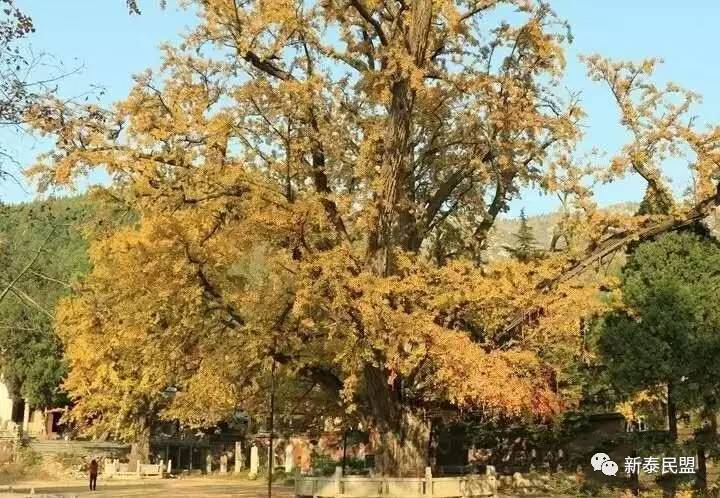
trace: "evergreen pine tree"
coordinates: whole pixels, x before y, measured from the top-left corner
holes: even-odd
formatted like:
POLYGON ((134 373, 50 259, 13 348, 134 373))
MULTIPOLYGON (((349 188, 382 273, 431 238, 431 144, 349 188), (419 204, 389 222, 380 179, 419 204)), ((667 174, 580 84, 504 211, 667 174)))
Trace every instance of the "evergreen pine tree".
POLYGON ((520 261, 526 262, 536 258, 540 257, 541 253, 537 246, 537 242, 532 228, 529 224, 523 207, 520 214, 520 227, 515 235, 515 246, 505 246, 505 248, 514 257, 520 261))

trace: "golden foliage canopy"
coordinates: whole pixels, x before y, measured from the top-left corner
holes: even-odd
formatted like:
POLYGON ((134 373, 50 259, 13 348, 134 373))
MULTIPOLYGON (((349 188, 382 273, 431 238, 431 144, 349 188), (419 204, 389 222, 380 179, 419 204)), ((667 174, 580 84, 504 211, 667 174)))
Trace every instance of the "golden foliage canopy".
POLYGON ((138 75, 130 96, 110 110, 52 101, 32 111, 34 127, 56 138, 56 147, 32 169, 43 185, 67 185, 94 168, 104 168, 114 179, 108 192, 137 216, 137 223, 100 237, 92 247, 93 272, 59 312, 58 323, 72 368, 66 386, 76 401, 76 418, 104 431, 131 427, 139 409, 203 426, 223 419, 239 407, 251 410, 261 401, 271 357, 283 378, 298 383, 293 403, 323 394, 326 412, 370 419, 378 428, 397 430, 401 411, 454 407, 494 415, 551 415, 573 401, 565 387, 563 367, 578 354, 580 320, 603 306, 596 298, 600 275, 571 280, 555 278, 569 268, 587 268, 582 258, 616 235, 686 215, 695 201, 706 198, 719 173, 717 131, 697 132, 686 114, 697 97, 674 86, 659 88, 647 83, 655 63, 614 63, 596 56, 587 58, 591 78, 606 81, 616 98, 632 140, 607 167, 584 165, 574 157, 583 115, 576 95, 560 91, 569 31, 547 4, 526 0, 356 0, 307 3, 288 0, 206 0, 193 2, 201 21, 179 46, 165 46, 162 68, 138 75), (483 264, 481 254, 495 220, 526 186, 559 195, 566 207, 548 258, 535 261, 483 264), (589 184, 610 181, 632 171, 648 182, 647 209, 635 218, 597 210, 589 184), (674 199, 661 174, 662 159, 692 147, 698 187, 689 201, 674 199), (170 402, 161 394, 168 385, 180 390, 170 402), (508 332, 507 326, 520 312, 524 325, 508 332))

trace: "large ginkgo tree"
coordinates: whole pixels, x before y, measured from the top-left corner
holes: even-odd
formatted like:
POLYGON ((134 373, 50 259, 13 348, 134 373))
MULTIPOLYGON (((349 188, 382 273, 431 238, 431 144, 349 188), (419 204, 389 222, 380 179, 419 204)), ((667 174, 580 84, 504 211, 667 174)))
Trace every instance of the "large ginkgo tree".
POLYGON ((655 87, 649 79, 656 62, 614 63, 597 56, 587 58, 591 77, 606 82, 617 100, 631 140, 607 167, 589 166, 574 159, 583 114, 576 96, 563 90, 564 46, 570 39, 569 29, 545 3, 522 0, 320 0, 199 0, 190 3, 200 20, 179 46, 165 46, 162 67, 139 75, 129 97, 110 109, 51 101, 36 107, 31 117, 37 129, 56 138, 56 147, 31 170, 43 185, 66 185, 95 168, 104 168, 113 180, 104 192, 129 210, 131 223, 100 235, 91 246, 92 272, 58 310, 57 329, 64 342, 70 370, 65 387, 74 399, 74 420, 89 432, 146 439, 156 419, 174 419, 197 426, 211 425, 241 410, 264 414, 270 373, 274 371, 288 415, 331 416, 371 428, 379 471, 404 475, 420 473, 427 462, 431 424, 436 417, 467 411, 489 417, 551 417, 574 401, 563 368, 576 356, 581 319, 602 306, 595 298, 603 274, 585 272, 622 245, 705 217, 716 204, 717 131, 696 132, 686 115, 696 96, 675 86, 655 87), (529 261, 482 262, 495 220, 527 187, 559 195, 564 211, 546 258, 529 261), (591 185, 636 171, 648 182, 642 210, 636 217, 607 213, 594 207, 591 185), (660 170, 666 157, 686 152, 697 182, 691 199, 675 199, 660 170))

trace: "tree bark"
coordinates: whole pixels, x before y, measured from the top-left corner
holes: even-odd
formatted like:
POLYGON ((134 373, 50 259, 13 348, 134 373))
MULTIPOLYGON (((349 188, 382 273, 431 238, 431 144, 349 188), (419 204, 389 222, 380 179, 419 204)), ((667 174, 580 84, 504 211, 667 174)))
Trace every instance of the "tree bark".
MULTIPOLYGON (((412 129, 411 123, 416 91, 412 87, 409 75, 400 72, 393 77, 390 88, 392 95, 388 117, 388 125, 384 146, 383 163, 380 174, 382 189, 377 193, 376 206, 376 213, 372 228, 369 234, 366 260, 375 274, 383 276, 392 273, 391 262, 391 252, 394 244, 392 229, 397 217, 399 201, 408 200, 408 186, 407 181, 411 156, 410 138, 412 129)), ((408 53, 413 59, 414 65, 421 69, 425 64, 426 54, 432 18, 432 0, 419 0, 413 4, 405 42, 408 53)), ((401 234, 399 240, 404 239, 406 234, 401 234)), ((397 33, 401 33, 405 30, 401 29, 397 33)))
POLYGON ((144 464, 149 462, 150 448, 150 427, 145 426, 138 435, 136 440, 131 445, 131 449, 129 457, 129 469, 137 469, 139 464, 144 464))
POLYGON ((717 416, 712 405, 706 405, 703 411, 703 427, 695 431, 695 439, 697 447, 697 456, 698 468, 695 478, 695 490, 707 491, 707 449, 715 447, 717 436, 717 416))
POLYGON ((380 431, 376 433, 373 443, 376 447, 375 470, 382 475, 397 477, 420 477, 424 475, 424 470, 428 463, 428 450, 430 438, 430 424, 418 414, 411 411, 405 411, 402 415, 397 429, 380 431))
MULTIPOLYGON (((674 387, 671 381, 667 383, 667 403, 666 410, 669 436, 671 443, 675 444, 677 441, 677 408, 674 393, 674 387)), ((667 477, 667 481, 663 487, 663 496, 669 498, 675 498, 677 484, 673 475, 669 474, 667 477)))
POLYGON ((668 430, 671 442, 673 443, 677 442, 677 408, 674 397, 674 387, 671 381, 667 386, 667 410, 668 430))
POLYGON ((707 473, 706 450, 704 443, 700 442, 702 443, 698 444, 697 453, 698 469, 696 474, 695 489, 703 491, 707 490, 707 473))
MULTIPOLYGON (((389 108, 380 179, 381 188, 376 193, 376 212, 368 238, 366 257, 367 268, 375 275, 382 277, 393 274, 392 251, 395 246, 412 247, 417 244, 415 216, 397 217, 402 210, 399 206, 410 201, 409 171, 412 154, 411 138, 412 126, 412 115, 415 97, 409 74, 400 69, 389 81, 392 98, 389 108)), ((375 362, 366 364, 364 370, 364 378, 368 401, 374 421, 374 445, 377 471, 385 475, 400 476, 422 476, 427 462, 430 433, 430 425, 420 411, 414 410, 403 398, 401 382, 388 383, 388 373, 383 370, 384 359, 380 353, 375 362)), ((417 68, 424 67, 432 17, 432 0, 418 0, 412 4, 407 30, 401 27, 395 32, 397 36, 407 36, 403 43, 417 68)), ((372 16, 363 16, 370 22, 372 16)), ((361 7, 360 3, 355 3, 356 8, 361 7)))
POLYGON ((365 370, 364 375, 368 393, 368 399, 374 419, 374 427, 372 444, 375 455, 375 467, 377 472, 383 475, 407 477, 418 477, 424 475, 424 470, 428 463, 428 453, 430 445, 430 422, 421 411, 402 404, 402 397, 396 382, 394 387, 387 382, 387 377, 382 370, 369 364, 365 370))

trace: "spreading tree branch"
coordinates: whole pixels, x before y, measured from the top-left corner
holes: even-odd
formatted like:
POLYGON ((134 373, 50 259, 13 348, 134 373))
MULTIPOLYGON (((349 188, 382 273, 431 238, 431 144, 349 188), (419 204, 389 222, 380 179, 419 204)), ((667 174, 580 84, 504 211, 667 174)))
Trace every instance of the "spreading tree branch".
MULTIPOLYGON (((583 273, 585 269, 601 260, 606 256, 632 243, 646 241, 665 233, 682 229, 704 220, 712 211, 720 205, 720 189, 715 196, 706 199, 698 204, 683 217, 679 219, 672 219, 656 222, 652 222, 642 227, 617 233, 605 239, 586 256, 578 261, 574 262, 555 277, 540 282, 535 289, 537 293, 545 294, 555 289, 560 285, 583 273)), ((521 310, 506 326, 498 338, 498 343, 507 343, 530 317, 537 316, 538 308, 521 310)))
POLYGON ((361 2, 360 0, 351 0, 350 4, 367 23, 371 25, 376 34, 383 45, 387 45, 388 41, 380 23, 375 19, 372 16, 365 6, 361 2))

